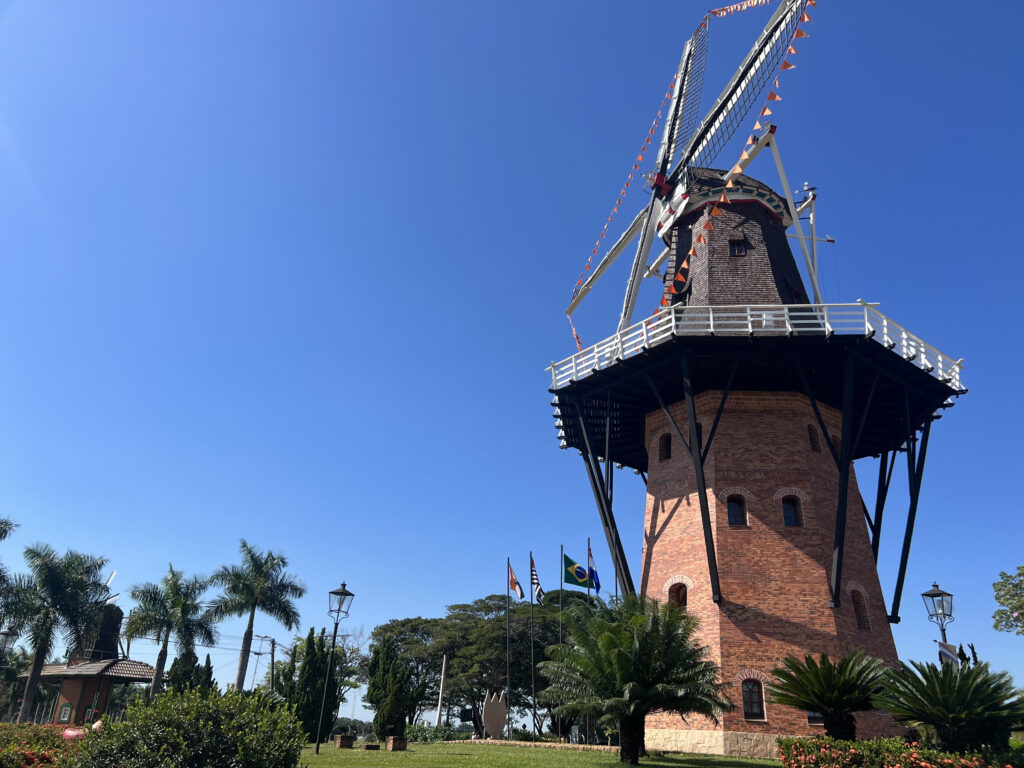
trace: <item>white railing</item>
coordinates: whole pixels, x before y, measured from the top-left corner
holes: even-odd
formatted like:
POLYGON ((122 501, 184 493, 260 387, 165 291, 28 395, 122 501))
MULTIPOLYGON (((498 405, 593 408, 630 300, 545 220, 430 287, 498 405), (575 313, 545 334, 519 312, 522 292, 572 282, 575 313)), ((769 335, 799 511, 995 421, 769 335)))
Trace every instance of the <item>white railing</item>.
POLYGON ((879 312, 875 305, 859 302, 853 304, 797 305, 672 306, 560 362, 551 364, 552 388, 558 389, 667 341, 674 336, 787 336, 796 333, 802 336, 818 334, 828 337, 835 335, 861 335, 875 340, 958 391, 962 390, 960 379, 962 359, 955 360, 943 354, 879 312))

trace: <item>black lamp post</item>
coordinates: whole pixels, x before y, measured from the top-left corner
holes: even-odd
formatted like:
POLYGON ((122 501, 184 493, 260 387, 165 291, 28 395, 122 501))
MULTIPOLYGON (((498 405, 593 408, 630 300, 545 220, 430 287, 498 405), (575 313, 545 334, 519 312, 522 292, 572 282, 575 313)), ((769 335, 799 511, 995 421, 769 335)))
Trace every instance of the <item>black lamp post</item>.
POLYGON ((930 619, 939 625, 943 644, 947 642, 945 626, 953 620, 953 595, 940 589, 937 583, 933 583, 933 588, 921 594, 930 619))
POLYGON ((334 618, 334 627, 332 637, 331 651, 328 657, 328 663, 325 669, 325 676, 315 749, 315 754, 319 755, 320 737, 323 715, 331 669, 334 661, 333 653, 335 648, 338 626, 341 618, 348 618, 349 610, 354 594, 347 589, 344 581, 339 588, 329 592, 329 615, 334 618))

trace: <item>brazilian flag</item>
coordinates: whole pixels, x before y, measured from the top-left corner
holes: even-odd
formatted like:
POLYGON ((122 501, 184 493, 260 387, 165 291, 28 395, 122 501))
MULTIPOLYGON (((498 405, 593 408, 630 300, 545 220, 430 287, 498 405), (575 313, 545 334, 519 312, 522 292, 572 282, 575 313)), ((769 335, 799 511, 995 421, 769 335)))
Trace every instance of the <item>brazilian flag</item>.
POLYGON ((563 582, 570 585, 580 587, 584 589, 594 589, 596 585, 593 582, 589 577, 587 568, 574 561, 568 555, 564 555, 564 569, 563 582))

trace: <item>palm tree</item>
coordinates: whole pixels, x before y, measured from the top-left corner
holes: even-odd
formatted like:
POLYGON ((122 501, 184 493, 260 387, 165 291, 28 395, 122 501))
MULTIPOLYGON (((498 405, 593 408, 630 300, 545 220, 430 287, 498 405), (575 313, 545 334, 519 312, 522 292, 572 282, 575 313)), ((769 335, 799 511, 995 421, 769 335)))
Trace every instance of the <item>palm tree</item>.
POLYGON ((826 735, 836 739, 853 740, 856 735, 856 723, 853 712, 873 710, 872 697, 878 690, 886 672, 885 666, 877 659, 857 650, 843 657, 834 665, 825 652, 818 662, 808 654, 802 662, 791 655, 783 659, 783 667, 772 670, 777 682, 766 687, 774 702, 821 714, 826 735))
POLYGON ((934 727, 942 749, 955 752, 976 751, 986 746, 998 751, 1007 749, 1011 729, 1024 722, 1024 696, 1015 690, 1011 676, 1006 672, 993 673, 986 662, 974 666, 912 662, 912 666, 901 662, 900 668, 890 672, 885 681, 882 693, 876 699, 877 705, 889 711, 899 720, 934 727))
POLYGON ((18 723, 29 715, 36 694, 43 665, 53 650, 59 633, 70 647, 80 647, 86 632, 95 619, 97 610, 109 596, 109 590, 101 577, 101 572, 107 563, 106 559, 76 552, 71 550, 60 556, 48 545, 37 544, 26 548, 24 554, 34 585, 27 597, 31 602, 27 631, 33 659, 23 696, 23 702, 18 719, 18 723))
POLYGON ((720 669, 708 656, 708 649, 696 641, 697 620, 670 603, 661 604, 646 597, 630 595, 607 607, 574 606, 567 614, 568 644, 552 646, 549 650, 550 659, 539 666, 551 683, 544 696, 562 704, 554 711, 559 714, 589 714, 617 718, 620 732, 620 762, 637 765, 644 742, 645 718, 653 710, 673 711, 682 715, 699 714, 717 722, 718 714, 733 707, 723 693, 724 684, 719 681, 720 669))
POLYGON ((251 546, 243 539, 240 545, 242 565, 222 566, 211 578, 211 583, 221 586, 224 592, 212 602, 210 607, 213 614, 218 620, 228 616, 243 616, 248 614, 248 623, 243 637, 235 688, 240 691, 244 689, 244 682, 252 640, 255 614, 258 610, 278 620, 289 630, 298 629, 299 615, 293 601, 305 595, 305 586, 285 571, 288 563, 283 554, 259 551, 251 546))
POLYGON ((149 695, 150 701, 158 693, 162 686, 170 639, 174 634, 176 647, 179 653, 193 652, 197 641, 205 645, 212 645, 216 639, 213 617, 201 602, 202 595, 208 587, 208 582, 198 577, 186 579, 182 571, 176 571, 170 563, 167 572, 159 584, 147 583, 132 588, 131 595, 137 606, 130 614, 125 633, 129 638, 151 636, 160 646, 149 695))

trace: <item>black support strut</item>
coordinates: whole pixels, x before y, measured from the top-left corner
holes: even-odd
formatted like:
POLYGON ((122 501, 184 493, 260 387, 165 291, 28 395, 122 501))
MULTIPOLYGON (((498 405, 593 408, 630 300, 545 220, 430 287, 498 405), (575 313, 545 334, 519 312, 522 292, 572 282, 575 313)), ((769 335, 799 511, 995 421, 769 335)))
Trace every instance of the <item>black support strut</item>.
POLYGON ((848 491, 852 452, 854 447, 852 443, 852 421, 854 357, 848 354, 844 359, 843 382, 842 421, 839 451, 839 479, 830 588, 830 607, 839 608, 841 601, 841 582, 845 541, 848 491))
POLYGON ((894 466, 897 452, 882 452, 879 458, 879 472, 874 515, 871 525, 871 544, 874 561, 877 564, 883 513, 894 466))
POLYGON ((619 587, 623 595, 635 594, 635 590, 613 514, 608 493, 609 487, 602 474, 600 461, 593 450, 582 406, 576 399, 574 404, 584 444, 583 458, 599 512, 616 573, 619 587))
MULTIPOLYGON (((913 433, 908 434, 907 443, 908 478, 910 502, 896 586, 889 619, 890 623, 900 623, 899 610, 916 515, 932 419, 928 418, 921 430, 919 452, 915 449, 913 433)), ((909 422, 909 407, 908 410, 908 430, 912 429, 909 422)))

